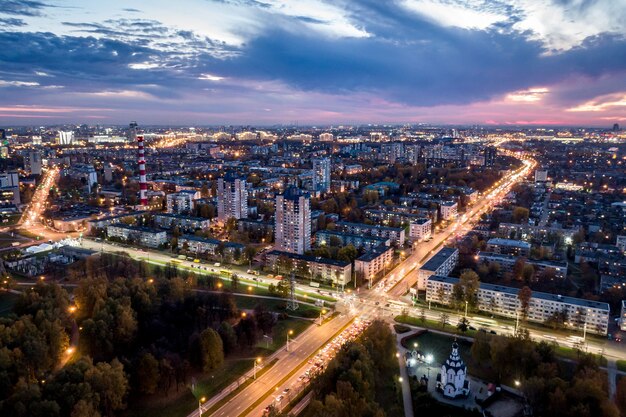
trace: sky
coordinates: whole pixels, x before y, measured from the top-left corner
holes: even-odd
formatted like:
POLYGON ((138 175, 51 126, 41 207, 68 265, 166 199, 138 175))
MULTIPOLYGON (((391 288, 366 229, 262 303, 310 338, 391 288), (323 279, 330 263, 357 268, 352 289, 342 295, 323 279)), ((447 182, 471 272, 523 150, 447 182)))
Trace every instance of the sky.
POLYGON ((323 125, 374 123, 402 123, 589 126, 608 127, 626 120, 626 0, 160 0, 0 0, 0 125, 46 125, 58 123, 126 124, 133 119, 144 125, 267 125, 280 124, 323 125))

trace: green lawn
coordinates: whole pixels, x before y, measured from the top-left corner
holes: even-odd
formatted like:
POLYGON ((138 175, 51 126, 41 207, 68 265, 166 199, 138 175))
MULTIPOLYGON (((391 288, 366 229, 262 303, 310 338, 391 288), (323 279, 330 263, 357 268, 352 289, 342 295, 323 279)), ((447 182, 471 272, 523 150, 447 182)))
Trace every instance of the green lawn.
POLYGON ((0 294, 0 316, 6 316, 11 313, 13 307, 19 296, 18 295, 2 291, 0 294))
POLYGON ((626 372, 626 360, 618 360, 616 361, 617 369, 621 371, 626 372))
POLYGON ((266 306, 269 310, 277 312, 283 312, 289 315, 301 317, 315 318, 319 316, 320 309, 316 307, 304 304, 299 304, 299 308, 296 310, 286 310, 285 307, 288 300, 277 300, 256 298, 234 295, 237 306, 241 309, 254 309, 257 305, 261 303, 266 306))

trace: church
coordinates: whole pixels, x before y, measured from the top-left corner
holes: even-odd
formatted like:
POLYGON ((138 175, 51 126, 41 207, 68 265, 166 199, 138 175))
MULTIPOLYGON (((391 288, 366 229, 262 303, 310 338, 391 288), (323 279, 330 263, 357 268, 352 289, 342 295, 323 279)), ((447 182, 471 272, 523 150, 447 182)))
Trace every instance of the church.
POLYGON ((460 356, 459 351, 459 347, 455 339, 452 345, 452 351, 448 359, 442 364, 441 369, 437 376, 436 383, 437 390, 442 393, 445 397, 455 399, 453 398, 465 397, 469 394, 470 388, 470 382, 466 380, 467 372, 467 368, 460 356))

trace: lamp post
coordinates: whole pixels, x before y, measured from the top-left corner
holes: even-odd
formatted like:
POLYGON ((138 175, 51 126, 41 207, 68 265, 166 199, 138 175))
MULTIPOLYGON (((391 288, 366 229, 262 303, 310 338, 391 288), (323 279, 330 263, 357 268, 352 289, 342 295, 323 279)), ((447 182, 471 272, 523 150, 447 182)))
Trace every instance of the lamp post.
POLYGON ((323 314, 326 314, 326 310, 325 309, 321 309, 323 310, 320 310, 320 315, 319 317, 320 321, 319 326, 323 325, 322 324, 322 318, 323 314))
POLYGON ((202 404, 206 401, 206 397, 202 397, 199 399, 198 412, 198 417, 201 417, 202 415, 202 404))
POLYGON ((293 330, 288 330, 287 335, 286 345, 286 349, 289 353, 290 349, 289 351, 290 334, 291 335, 293 334, 293 330))
POLYGON ((256 379, 256 373, 258 364, 260 364, 261 360, 260 356, 259 358, 256 358, 254 362, 253 374, 253 378, 256 379))
POLYGON ((430 366, 433 360, 434 359, 432 354, 428 354, 426 357, 426 361, 428 365, 428 374, 427 378, 430 379, 430 366))
POLYGON ((465 318, 467 318, 468 306, 468 302, 466 299, 465 304, 465 318))

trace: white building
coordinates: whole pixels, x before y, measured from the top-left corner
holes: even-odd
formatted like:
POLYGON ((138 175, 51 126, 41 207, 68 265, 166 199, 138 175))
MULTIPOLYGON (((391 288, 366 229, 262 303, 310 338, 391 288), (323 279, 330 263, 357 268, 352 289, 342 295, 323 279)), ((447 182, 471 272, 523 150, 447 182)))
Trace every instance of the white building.
POLYGON ((311 249, 311 220, 310 195, 295 187, 291 187, 286 190, 284 194, 276 196, 275 213, 275 250, 280 251, 301 254, 311 249))
POLYGON ((189 231, 194 231, 198 229, 208 229, 210 225, 210 220, 205 218, 195 217, 166 213, 159 213, 154 215, 154 221, 156 226, 167 229, 171 229, 177 226, 182 230, 189 231))
POLYGON ((178 248, 187 248, 188 252, 199 254, 203 254, 218 255, 218 248, 223 245, 224 254, 229 254, 232 258, 238 250, 241 256, 245 247, 241 244, 233 242, 223 241, 216 239, 186 234, 179 237, 178 242, 178 248))
POLYGON ((393 255, 394 251, 393 248, 385 246, 379 246, 373 250, 365 253, 355 260, 354 266, 355 268, 355 272, 362 280, 366 280, 371 284, 373 281, 381 271, 384 273, 386 269, 390 267, 393 260, 393 255))
POLYGON ((417 288, 419 290, 423 290, 427 288, 427 283, 430 277, 434 275, 447 276, 456 267, 459 257, 459 251, 455 248, 443 247, 419 269, 418 275, 417 288))
MULTIPOLYGON (((610 308, 608 303, 599 302, 547 293, 532 291, 527 317, 529 321, 543 323, 556 313, 565 313, 566 319, 565 326, 576 330, 605 335, 608 330, 610 308)), ((521 314, 521 304, 518 297, 519 289, 492 284, 480 283, 477 295, 478 308, 482 311, 514 319, 521 314)), ((458 278, 439 276, 431 276, 428 281, 425 300, 442 304, 450 304, 454 285, 460 282, 458 278)))
POLYGON ((332 133, 324 132, 319 135, 319 140, 322 141, 332 141, 334 140, 334 136, 332 133))
POLYGON ((196 191, 190 190, 182 190, 175 193, 167 194, 166 199, 167 213, 176 213, 180 214, 187 213, 191 212, 194 208, 194 201, 200 198, 200 193, 196 191))
POLYGON ((622 252, 626 252, 626 235, 618 235, 616 241, 616 245, 622 252))
POLYGON ((226 175, 226 177, 218 179, 217 193, 218 205, 218 221, 225 222, 230 218, 240 219, 248 217, 248 208, 247 201, 248 197, 247 184, 245 180, 231 175, 226 175))
POLYGON ((455 220, 457 216, 458 208, 458 204, 455 202, 443 202, 440 204, 441 218, 444 220, 455 220))
POLYGON ((72 145, 74 141, 74 132, 72 131, 59 131, 58 134, 57 143, 61 145, 72 145))
POLYGON ((536 170, 535 173, 535 182, 547 182, 548 178, 548 171, 546 170, 536 170))
POLYGON ((432 220, 428 218, 421 218, 415 220, 410 223, 409 236, 412 242, 422 241, 431 237, 432 233, 432 220))
POLYGON ((146 247, 157 248, 167 242, 167 235, 165 231, 143 227, 139 227, 122 224, 114 224, 107 227, 107 233, 108 237, 113 237, 132 242, 146 247))
POLYGON ((466 380, 467 368, 459 353, 459 346, 455 340, 452 345, 452 350, 450 356, 442 365, 440 371, 437 376, 436 385, 437 390, 441 392, 446 397, 451 398, 455 398, 467 396, 470 390, 470 381, 466 380))
POLYGON ((405 232, 404 228, 399 228, 376 225, 370 225, 362 223, 355 223, 339 221, 340 222, 336 222, 336 230, 351 234, 364 235, 386 238, 391 240, 391 241, 399 246, 404 244, 405 240, 405 232))
POLYGON ((331 183, 331 163, 329 158, 317 158, 312 160, 313 166, 313 191, 316 192, 326 193, 330 191, 331 183))

